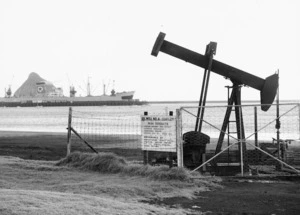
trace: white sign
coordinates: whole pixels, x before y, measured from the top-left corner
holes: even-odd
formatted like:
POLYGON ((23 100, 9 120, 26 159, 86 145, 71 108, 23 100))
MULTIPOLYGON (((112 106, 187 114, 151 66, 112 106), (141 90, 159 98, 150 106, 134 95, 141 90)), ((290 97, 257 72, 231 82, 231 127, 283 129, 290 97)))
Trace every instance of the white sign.
POLYGON ((142 138, 142 150, 156 151, 175 152, 176 152, 176 121, 174 116, 141 116, 142 138))

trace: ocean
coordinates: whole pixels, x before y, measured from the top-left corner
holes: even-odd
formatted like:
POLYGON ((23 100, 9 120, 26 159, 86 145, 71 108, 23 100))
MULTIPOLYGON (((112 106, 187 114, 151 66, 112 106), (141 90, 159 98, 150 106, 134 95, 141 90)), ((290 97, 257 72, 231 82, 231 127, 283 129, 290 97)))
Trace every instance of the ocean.
MULTIPOLYGON (((11 107, 7 108, 2 106, 0 109, 0 130, 7 131, 17 131, 50 132, 66 132, 66 128, 68 124, 68 119, 69 107, 11 107)), ((75 116, 79 114, 84 116, 100 118, 109 116, 111 117, 115 116, 116 117, 125 116, 129 117, 138 116, 138 118, 146 112, 150 114, 158 114, 162 115, 168 113, 170 110, 175 112, 177 108, 179 108, 184 104, 178 103, 174 104, 153 104, 138 106, 90 106, 72 107, 73 112, 75 116)), ((196 103, 191 103, 187 105, 196 105, 196 103)))
MULTIPOLYGON (((182 112, 182 129, 183 133, 194 129, 196 120, 195 116, 197 112, 197 103, 157 103, 139 106, 95 106, 73 107, 73 123, 82 123, 81 127, 94 127, 88 132, 96 132, 132 134, 140 134, 140 116, 146 112, 150 115, 167 115, 171 111, 176 115, 176 109, 183 107, 182 112), (83 124, 91 119, 94 121, 90 124, 83 124), (99 125, 95 122, 101 122, 99 125)), ((13 108, 0 108, 0 131, 18 131, 41 132, 58 132, 65 133, 68 123, 68 119, 69 107, 17 107, 13 108)), ((281 123, 281 138, 300 139, 299 116, 299 106, 295 103, 285 103, 280 106, 280 114, 283 115, 280 119, 281 123)), ((218 137, 223 121, 226 110, 226 102, 219 102, 217 103, 207 103, 204 118, 203 129, 213 137, 218 137)), ((268 139, 272 137, 276 137, 276 131, 275 127, 276 121, 276 107, 274 104, 268 112, 264 112, 257 108, 257 124, 260 136, 268 139)), ((254 106, 247 103, 243 110, 243 119, 246 133, 246 137, 250 135, 254 138, 255 122, 254 106)), ((234 118, 234 114, 230 114, 232 115, 230 119, 234 118)))

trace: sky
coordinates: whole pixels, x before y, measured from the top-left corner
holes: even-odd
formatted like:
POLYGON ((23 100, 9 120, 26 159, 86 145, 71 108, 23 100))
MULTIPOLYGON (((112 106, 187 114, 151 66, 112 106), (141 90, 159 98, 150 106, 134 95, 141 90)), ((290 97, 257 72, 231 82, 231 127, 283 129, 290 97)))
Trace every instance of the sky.
MULTIPOLYGON (((113 86, 117 92, 128 91, 135 91, 135 98, 150 101, 195 101, 199 99, 204 69, 160 52, 157 57, 151 56, 151 50, 160 31, 166 33, 166 40, 204 55, 206 45, 212 41, 217 43, 217 52, 213 58, 264 79, 279 70, 280 99, 291 100, 300 100, 300 12, 300 1, 296 0, 213 0, 209 1, 201 0, 194 1, 158 0, 145 1, 137 0, 109 0, 105 1, 89 0, 0 0, 0 70, 1 74, 0 85, 0 97, 4 96, 4 90, 10 85, 14 93, 28 77, 31 72, 35 72, 58 87, 62 87, 65 95, 69 94, 69 86, 73 85, 78 91, 77 95, 86 95, 86 86, 89 79, 92 95, 103 95, 103 83, 110 91, 113 86)), ((232 82, 212 72, 210 79, 207 100, 227 100, 227 87, 232 82)), ((242 100, 260 100, 260 92, 250 87, 242 87, 242 100)))

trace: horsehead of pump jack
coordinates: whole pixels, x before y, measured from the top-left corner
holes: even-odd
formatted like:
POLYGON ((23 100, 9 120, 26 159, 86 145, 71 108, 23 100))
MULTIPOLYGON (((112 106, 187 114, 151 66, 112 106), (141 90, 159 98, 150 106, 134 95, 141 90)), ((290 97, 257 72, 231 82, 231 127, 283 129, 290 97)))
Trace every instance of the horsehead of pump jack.
MULTIPOLYGON (((225 77, 230 79, 233 83, 242 85, 246 85, 260 91, 261 101, 262 106, 261 107, 262 111, 267 111, 270 107, 274 100, 277 92, 278 84, 278 74, 274 74, 264 79, 251 74, 223 63, 216 60, 212 60, 211 71, 225 77)), ((157 56, 160 51, 195 65, 207 69, 208 67, 209 61, 208 57, 187 49, 172 43, 165 40, 164 39, 167 34, 160 32, 153 47, 151 55, 157 56)))

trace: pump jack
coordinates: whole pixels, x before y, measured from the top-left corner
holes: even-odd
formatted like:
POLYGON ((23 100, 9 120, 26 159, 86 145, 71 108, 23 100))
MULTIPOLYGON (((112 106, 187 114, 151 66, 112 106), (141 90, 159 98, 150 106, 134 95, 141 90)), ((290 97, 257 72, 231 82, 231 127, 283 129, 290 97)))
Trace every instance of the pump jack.
MULTIPOLYGON (((226 130, 228 126, 230 116, 233 106, 235 110, 236 126, 237 127, 238 139, 244 139, 245 135, 242 115, 241 102, 241 87, 246 85, 260 91, 261 103, 261 110, 266 111, 269 109, 275 98, 278 86, 278 74, 274 74, 264 79, 258 77, 236 68, 213 59, 213 56, 216 52, 217 43, 211 42, 207 45, 205 54, 204 56, 200 54, 177 45, 167 41, 164 39, 167 34, 160 32, 153 47, 151 55, 157 56, 160 51, 200 67, 205 69, 204 70, 203 80, 196 120, 195 130, 183 134, 184 141, 189 143, 188 145, 192 146, 194 153, 192 156, 195 157, 195 152, 200 150, 200 153, 205 153, 205 146, 211 138, 201 132, 205 108, 210 75, 211 71, 224 77, 231 80, 232 84, 232 91, 230 96, 228 99, 228 105, 217 144, 215 154, 219 153, 221 150, 226 130), (193 148, 197 143, 199 147, 193 148)), ((242 148, 239 144, 239 149, 243 148, 243 153, 246 149, 244 142, 242 148)))

